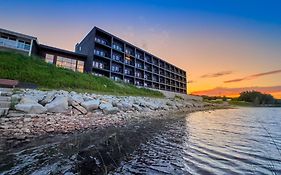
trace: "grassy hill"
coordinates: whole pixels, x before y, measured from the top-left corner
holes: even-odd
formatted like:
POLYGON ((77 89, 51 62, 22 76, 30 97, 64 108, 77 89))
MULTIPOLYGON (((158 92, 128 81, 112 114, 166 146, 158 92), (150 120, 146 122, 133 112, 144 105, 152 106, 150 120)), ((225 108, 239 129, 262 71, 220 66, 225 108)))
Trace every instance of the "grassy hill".
POLYGON ((163 97, 163 94, 159 92, 143 88, 138 88, 134 86, 123 83, 118 83, 105 77, 99 77, 88 74, 75 72, 63 68, 59 68, 53 65, 46 63, 42 60, 38 58, 34 57, 30 57, 23 55, 15 53, 7 52, 0 51, 0 78, 18 80, 24 82, 33 83, 37 85, 42 89, 61 89, 70 91, 72 90, 80 92, 90 92, 102 94, 123 95, 141 96, 158 97, 163 97))

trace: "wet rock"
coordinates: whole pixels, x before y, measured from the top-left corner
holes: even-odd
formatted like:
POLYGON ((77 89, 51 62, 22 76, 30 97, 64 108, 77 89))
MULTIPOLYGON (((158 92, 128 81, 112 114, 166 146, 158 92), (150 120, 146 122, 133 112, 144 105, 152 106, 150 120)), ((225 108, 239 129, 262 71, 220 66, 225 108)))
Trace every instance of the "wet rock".
POLYGON ((45 108, 46 107, 48 112, 54 112, 59 113, 67 111, 68 107, 68 98, 64 96, 57 96, 53 101, 47 104, 46 104, 45 108))
POLYGON ((100 100, 89 100, 91 101, 86 101, 81 103, 81 107, 82 106, 88 111, 92 111, 99 108, 100 100))

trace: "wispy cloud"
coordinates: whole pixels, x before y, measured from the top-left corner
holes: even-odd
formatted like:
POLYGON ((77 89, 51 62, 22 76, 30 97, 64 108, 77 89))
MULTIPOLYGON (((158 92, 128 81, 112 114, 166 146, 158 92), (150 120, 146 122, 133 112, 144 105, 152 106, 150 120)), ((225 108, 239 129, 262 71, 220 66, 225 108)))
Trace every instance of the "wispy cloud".
POLYGON ((202 75, 201 78, 212 78, 219 77, 231 74, 234 72, 232 71, 222 71, 220 72, 209 74, 202 75))
POLYGON ((230 80, 224 81, 224 83, 230 83, 239 82, 247 80, 249 80, 264 76, 275 74, 281 73, 281 69, 277 70, 266 72, 256 74, 248 76, 241 78, 234 79, 230 80))
POLYGON ((227 96, 231 96, 240 95, 238 94, 244 91, 248 91, 252 90, 259 91, 265 93, 271 93, 269 94, 277 93, 281 93, 281 86, 270 86, 268 87, 248 87, 234 88, 230 88, 218 87, 211 89, 199 91, 192 92, 192 94, 196 95, 200 95, 217 96, 223 96, 223 95, 227 96))

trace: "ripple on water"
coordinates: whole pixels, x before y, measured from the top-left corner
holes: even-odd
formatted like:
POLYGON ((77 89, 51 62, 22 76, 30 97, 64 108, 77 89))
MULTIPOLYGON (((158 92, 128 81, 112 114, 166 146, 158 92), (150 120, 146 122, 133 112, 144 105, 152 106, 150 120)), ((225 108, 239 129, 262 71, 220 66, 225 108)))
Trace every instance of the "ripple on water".
POLYGON ((214 111, 210 113, 204 112, 198 112, 187 115, 186 120, 169 124, 164 132, 160 133, 147 143, 141 145, 139 149, 134 152, 131 160, 124 162, 113 174, 281 174, 281 156, 280 152, 281 148, 281 110, 276 108, 239 108, 241 109, 223 110, 214 111))

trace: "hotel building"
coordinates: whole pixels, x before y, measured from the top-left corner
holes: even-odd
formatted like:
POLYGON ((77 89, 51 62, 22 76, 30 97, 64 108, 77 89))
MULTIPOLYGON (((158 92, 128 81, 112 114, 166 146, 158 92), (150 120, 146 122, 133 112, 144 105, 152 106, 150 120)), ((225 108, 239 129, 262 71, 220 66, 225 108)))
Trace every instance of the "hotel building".
POLYGON ((97 76, 105 76, 117 81, 122 81, 137 86, 185 94, 187 93, 187 79, 185 71, 148 52, 129 43, 95 26, 80 43, 76 44, 74 52, 56 48, 40 44, 39 43, 36 37, 26 35, 2 29, 0 29, 0 50, 6 49, 11 50, 16 50, 23 53, 37 55, 44 59, 46 62, 75 71, 90 73, 97 76))

